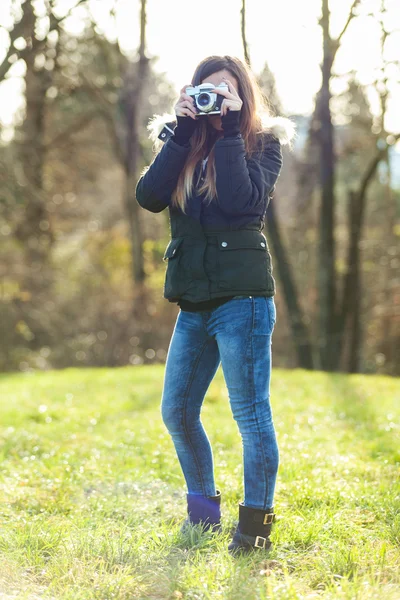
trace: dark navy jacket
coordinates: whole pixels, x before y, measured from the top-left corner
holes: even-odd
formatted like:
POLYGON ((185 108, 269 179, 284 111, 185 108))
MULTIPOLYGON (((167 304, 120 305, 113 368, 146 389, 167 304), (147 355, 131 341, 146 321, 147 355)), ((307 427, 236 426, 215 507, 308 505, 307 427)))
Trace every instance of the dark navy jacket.
POLYGON ((136 187, 136 199, 144 209, 157 213, 169 207, 171 230, 171 240, 167 247, 164 257, 168 262, 163 296, 173 303, 182 298, 194 302, 199 302, 233 294, 275 295, 275 285, 267 240, 262 232, 267 208, 282 166, 282 154, 280 140, 271 133, 265 130, 266 142, 264 153, 257 152, 246 159, 244 141, 240 133, 232 137, 222 137, 215 142, 215 157, 217 198, 206 204, 203 196, 194 192, 187 202, 186 213, 171 205, 171 196, 190 150, 190 144, 180 146, 170 136, 145 174, 140 177, 136 187))
MULTIPOLYGON (((188 199, 186 214, 196 219, 204 226, 227 227, 231 229, 237 229, 249 223, 262 224, 269 201, 282 167, 282 155, 280 141, 271 134, 265 133, 269 142, 262 156, 246 159, 244 141, 241 134, 233 138, 220 138, 215 145, 215 157, 217 198, 206 207, 197 195, 188 199)), ((190 145, 180 146, 170 138, 164 145, 147 172, 138 180, 136 191, 136 199, 142 207, 152 212, 160 212, 169 206, 171 196, 190 150, 190 145)))

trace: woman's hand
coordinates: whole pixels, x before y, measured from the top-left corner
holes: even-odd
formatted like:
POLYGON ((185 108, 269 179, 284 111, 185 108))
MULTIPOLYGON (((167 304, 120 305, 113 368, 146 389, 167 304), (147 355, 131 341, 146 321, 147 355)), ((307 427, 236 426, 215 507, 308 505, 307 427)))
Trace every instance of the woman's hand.
POLYGON ((243 103, 237 91, 233 85, 229 80, 224 77, 223 80, 228 85, 229 91, 224 89, 218 89, 214 88, 210 91, 215 92, 224 96, 225 97, 221 104, 221 112, 220 110, 221 117, 227 114, 228 111, 240 111, 243 103))
POLYGON ((190 86, 187 84, 180 90, 181 94, 177 102, 174 107, 175 112, 177 116, 189 116, 195 120, 198 121, 197 113, 197 109, 194 103, 194 98, 185 93, 186 88, 190 86))

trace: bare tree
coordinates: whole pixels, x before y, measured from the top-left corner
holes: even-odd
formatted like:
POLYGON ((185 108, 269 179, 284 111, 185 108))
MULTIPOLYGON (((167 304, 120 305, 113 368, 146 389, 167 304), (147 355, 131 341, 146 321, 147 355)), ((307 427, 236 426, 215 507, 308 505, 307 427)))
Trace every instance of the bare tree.
MULTIPOLYGON (((267 217, 268 236, 271 242, 282 286, 283 293, 299 366, 308 369, 313 369, 312 345, 302 310, 288 253, 284 245, 283 238, 275 207, 277 195, 275 192, 273 201, 268 204, 267 217)), ((282 105, 276 88, 274 76, 266 63, 259 82, 271 105, 278 114, 282 114, 282 105)), ((247 64, 251 67, 251 63, 245 35, 245 13, 246 1, 242 0, 241 20, 242 24, 242 41, 247 64)))
POLYGON ((53 11, 54 7, 54 1, 50 2, 50 6, 47 1, 48 11, 48 30, 47 35, 42 38, 35 35, 34 25, 36 21, 36 17, 33 11, 32 2, 29 0, 21 1, 20 9, 22 13, 21 18, 15 17, 15 21, 10 31, 8 31, 9 37, 9 45, 5 56, 0 66, 0 82, 4 80, 8 74, 10 69, 15 62, 21 59, 25 61, 29 55, 38 55, 46 46, 50 33, 58 31, 61 24, 78 6, 86 2, 88 0, 77 0, 74 4, 64 15, 57 17, 53 11), (16 41, 21 38, 26 43, 19 48, 15 45, 16 41))
MULTIPOLYGON (((374 179, 379 165, 382 161, 386 161, 388 170, 390 170, 389 157, 389 150, 400 138, 400 134, 392 135, 386 129, 385 125, 390 83, 388 73, 388 63, 385 59, 385 44, 390 34, 386 27, 387 19, 387 12, 384 1, 382 0, 380 13, 377 18, 381 29, 381 78, 375 81, 374 86, 380 102, 381 111, 376 124, 377 133, 372 134, 373 151, 372 156, 360 178, 359 182, 348 191, 348 214, 349 242, 344 280, 342 297, 338 307, 336 329, 340 334, 337 347, 338 359, 341 355, 346 333, 349 338, 349 356, 346 371, 351 372, 359 372, 361 367, 361 302, 362 292, 360 246, 365 215, 368 188, 374 179)), ((394 214, 388 228, 388 242, 394 235, 394 214)), ((389 192, 389 203, 392 196, 389 192)))
POLYGON ((319 312, 318 316, 319 324, 318 344, 321 369, 332 370, 337 369, 339 362, 337 353, 341 332, 338 328, 338 321, 336 311, 337 287, 335 265, 335 239, 334 235, 335 225, 335 171, 334 134, 330 104, 331 96, 330 84, 334 59, 342 38, 355 14, 355 10, 360 0, 354 0, 344 27, 336 40, 332 38, 330 32, 330 15, 328 0, 322 0, 322 15, 320 23, 322 28, 323 37, 322 85, 318 96, 316 106, 317 137, 319 148, 319 179, 321 190, 318 258, 319 256, 318 272, 319 312))
POLYGON ((129 67, 126 75, 124 92, 126 101, 126 122, 128 126, 128 141, 125 160, 126 185, 125 190, 125 204, 131 231, 132 250, 133 280, 136 284, 142 283, 145 278, 142 247, 143 242, 139 216, 139 206, 135 197, 135 192, 140 154, 139 123, 140 110, 144 100, 144 94, 149 74, 149 60, 145 53, 146 43, 146 0, 141 0, 140 39, 137 67, 133 71, 129 67))
MULTIPOLYGON (((122 82, 120 86, 114 90, 117 97, 117 102, 111 101, 105 92, 104 88, 98 86, 93 78, 83 72, 79 73, 84 83, 79 85, 79 89, 84 90, 91 96, 94 104, 106 123, 116 158, 121 165, 125 176, 123 195, 125 210, 130 230, 132 262, 132 279, 134 286, 143 282, 145 278, 143 258, 143 240, 142 229, 140 225, 140 208, 135 198, 135 190, 141 152, 140 141, 140 128, 144 99, 146 93, 150 70, 150 60, 146 54, 146 0, 141 0, 140 8, 140 40, 136 60, 131 60, 125 57, 117 41, 114 45, 113 52, 117 65, 118 73, 122 82)), ((110 53, 110 46, 108 42, 103 53, 105 61, 110 53)), ((98 43, 103 43, 99 38, 98 43)))
POLYGON ((17 8, 14 25, 8 32, 9 42, 6 54, 0 66, 0 82, 8 78, 11 67, 17 60, 24 60, 26 67, 25 78, 25 114, 22 124, 17 128, 15 144, 17 149, 18 163, 20 170, 18 177, 23 183, 23 191, 22 198, 24 209, 19 220, 13 219, 13 233, 20 242, 24 250, 26 264, 31 267, 47 261, 54 238, 50 216, 47 210, 46 192, 44 180, 44 173, 46 146, 45 141, 47 94, 53 82, 54 70, 53 66, 57 56, 60 27, 63 21, 84 0, 78 0, 68 12, 60 17, 53 12, 54 3, 47 4, 47 31, 44 36, 40 31, 39 22, 43 23, 36 13, 33 0, 25 0, 19 7, 14 3, 13 8, 17 8), (21 15, 18 21, 18 9, 21 15))
POLYGON ((246 63, 250 66, 251 66, 250 58, 246 36, 246 0, 242 0, 241 17, 241 32, 243 49, 246 63))

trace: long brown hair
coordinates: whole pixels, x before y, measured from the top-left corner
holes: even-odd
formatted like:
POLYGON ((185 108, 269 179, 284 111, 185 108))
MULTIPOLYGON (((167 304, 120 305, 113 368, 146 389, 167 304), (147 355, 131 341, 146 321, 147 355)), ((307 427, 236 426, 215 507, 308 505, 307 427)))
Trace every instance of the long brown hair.
MULTIPOLYGON (((196 86, 207 80, 207 77, 216 72, 226 70, 234 76, 238 83, 238 93, 243 102, 240 117, 240 131, 244 141, 246 156, 257 150, 262 152, 264 143, 263 136, 256 135, 263 131, 263 118, 271 115, 271 108, 250 68, 239 58, 227 55, 221 56, 212 55, 202 60, 196 68, 191 83, 196 86)), ((214 142, 224 133, 218 131, 209 123, 208 119, 201 118, 190 140, 190 150, 184 167, 181 172, 175 189, 171 197, 171 204, 185 212, 186 200, 192 192, 194 185, 198 185, 197 192, 205 195, 205 200, 211 202, 216 196, 216 177, 214 155, 214 142), (206 167, 205 178, 202 184, 198 181, 194 182, 194 176, 197 164, 209 154, 206 167)))

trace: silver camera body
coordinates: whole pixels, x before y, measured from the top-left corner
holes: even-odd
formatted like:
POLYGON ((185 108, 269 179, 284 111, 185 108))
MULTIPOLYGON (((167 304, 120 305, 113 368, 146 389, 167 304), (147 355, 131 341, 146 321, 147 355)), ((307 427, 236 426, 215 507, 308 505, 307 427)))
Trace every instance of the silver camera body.
POLYGON ((220 114, 222 102, 225 96, 211 91, 213 89, 224 89, 229 91, 229 88, 227 84, 223 82, 216 86, 209 82, 205 82, 196 86, 188 86, 185 93, 194 98, 194 103, 198 110, 197 116, 216 114, 220 114))

